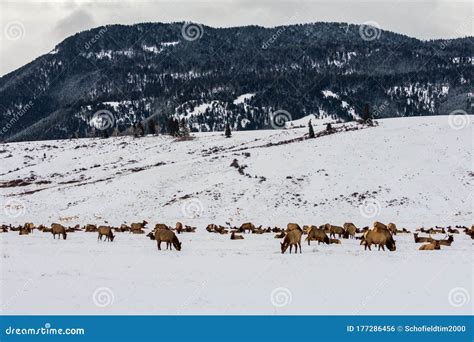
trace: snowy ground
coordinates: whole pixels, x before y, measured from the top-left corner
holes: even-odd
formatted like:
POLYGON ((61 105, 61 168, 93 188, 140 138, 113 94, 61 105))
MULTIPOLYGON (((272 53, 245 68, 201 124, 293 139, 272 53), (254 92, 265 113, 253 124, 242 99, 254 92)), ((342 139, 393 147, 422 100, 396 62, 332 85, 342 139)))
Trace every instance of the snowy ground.
MULTIPOLYGON (((234 133, 230 140, 217 133, 197 134, 193 141, 176 141, 168 137, 89 139, 8 144, 2 146, 0 174, 3 182, 19 179, 32 184, 0 188, 4 210, 1 223, 19 224, 30 221, 39 224, 58 222, 68 225, 91 223, 116 225, 147 220, 151 226, 158 222, 173 224, 178 221, 198 227, 198 233, 179 235, 184 245, 181 252, 157 251, 155 242, 142 235, 119 233, 113 243, 97 242, 95 233, 72 232, 66 241, 54 241, 50 234, 36 232, 26 237, 14 233, 0 234, 2 250, 0 307, 3 313, 16 314, 403 314, 464 314, 472 312, 472 241, 464 234, 455 235, 454 245, 435 252, 420 252, 411 234, 397 235, 397 252, 365 252, 356 240, 343 240, 342 245, 321 246, 304 244, 302 255, 281 255, 275 234, 249 235, 242 241, 230 241, 228 235, 208 234, 204 228, 210 223, 239 225, 247 220, 259 225, 284 227, 289 222, 312 224, 353 222, 358 226, 369 225, 372 221, 393 222, 412 231, 422 226, 445 225, 471 225, 473 220, 472 193, 472 118, 459 129, 445 116, 380 120, 380 127, 343 132, 310 140, 290 142, 306 133, 306 128, 234 133), (230 165, 235 158, 243 167, 243 175, 230 165)), ((323 127, 315 126, 316 133, 323 127)))

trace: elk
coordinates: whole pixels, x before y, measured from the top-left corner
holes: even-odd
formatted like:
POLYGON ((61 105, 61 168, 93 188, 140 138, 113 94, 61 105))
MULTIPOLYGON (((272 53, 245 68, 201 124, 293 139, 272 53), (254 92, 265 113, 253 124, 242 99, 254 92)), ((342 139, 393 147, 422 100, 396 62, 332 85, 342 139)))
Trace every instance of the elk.
POLYGON ((241 235, 239 235, 234 232, 232 232, 230 238, 232 240, 241 240, 245 238, 241 235))
POLYGON ((339 226, 334 226, 329 223, 324 225, 324 228, 326 232, 329 232, 329 236, 335 238, 336 234, 337 234, 339 238, 343 237, 343 236, 345 232, 343 228, 339 226))
POLYGON ((290 231, 289 231, 284 238, 283 242, 281 244, 281 253, 284 254, 286 250, 290 247, 290 255, 292 251, 292 247, 295 246, 295 253, 297 253, 298 249, 298 245, 300 249, 300 253, 302 253, 301 248, 301 237, 303 233, 301 229, 294 229, 290 231))
POLYGON ((54 240, 56 235, 59 235, 59 239, 61 235, 63 236, 63 240, 66 240, 67 235, 66 230, 66 228, 60 224, 54 223, 51 226, 51 230, 54 240))
POLYGON ((447 239, 441 240, 436 240, 438 241, 440 245, 447 246, 451 246, 451 245, 454 240, 453 235, 449 235, 447 239))
POLYGON ((253 223, 249 222, 242 224, 240 228, 240 230, 244 233, 246 233, 246 231, 249 231, 249 233, 253 231, 255 229, 255 225, 253 223))
POLYGON ((365 245, 365 251, 367 248, 371 251, 371 245, 373 244, 378 245, 378 250, 385 250, 385 246, 391 251, 396 251, 396 245, 394 240, 389 230, 387 229, 381 229, 375 230, 375 228, 364 233, 363 239, 360 243, 365 245))
POLYGON ((168 229, 157 229, 155 232, 155 239, 157 243, 158 250, 161 250, 161 243, 162 241, 166 242, 167 246, 167 250, 168 249, 172 250, 173 245, 174 246, 176 250, 180 251, 181 249, 182 243, 180 242, 179 241, 174 232, 168 229))
POLYGON ((352 223, 345 223, 344 222, 343 227, 345 231, 344 238, 355 238, 355 233, 356 235, 357 230, 356 226, 352 223))
POLYGON ((281 232, 275 235, 274 238, 280 239, 285 237, 286 233, 284 231, 282 232, 281 232))
POLYGON ((441 250, 439 241, 435 240, 434 241, 424 245, 420 246, 419 250, 441 250))
POLYGON ((322 242, 327 244, 331 243, 329 238, 324 230, 325 229, 318 228, 315 226, 311 226, 311 228, 306 239, 307 242, 308 240, 308 245, 310 245, 310 241, 318 241, 318 245, 322 242))
POLYGON ((413 234, 415 243, 419 243, 432 242, 434 239, 431 238, 431 236, 427 237, 420 237, 419 238, 418 233, 415 233, 413 234))
POLYGON ((99 226, 98 229, 98 239, 102 241, 102 236, 106 236, 105 241, 108 241, 113 242, 115 236, 112 231, 111 227, 107 226, 99 226))
POLYGON ((148 222, 144 220, 142 222, 136 223, 132 223, 131 226, 131 232, 134 233, 135 233, 136 230, 136 233, 143 233, 142 229, 148 224, 148 222))

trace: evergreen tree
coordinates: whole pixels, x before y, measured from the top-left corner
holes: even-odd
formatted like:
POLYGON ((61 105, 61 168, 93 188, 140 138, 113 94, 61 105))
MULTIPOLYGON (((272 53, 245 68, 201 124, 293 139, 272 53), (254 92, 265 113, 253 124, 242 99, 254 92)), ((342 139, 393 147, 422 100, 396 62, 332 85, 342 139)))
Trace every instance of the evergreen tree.
POLYGON ((186 120, 183 118, 182 118, 179 124, 179 136, 186 137, 187 137, 190 135, 189 128, 188 128, 186 120))
POLYGON ((326 131, 331 132, 332 131, 332 127, 331 123, 327 123, 326 127, 326 131))
POLYGON ((155 135, 156 133, 156 126, 155 122, 153 118, 150 118, 148 121, 148 134, 150 134, 155 135))
POLYGON ((363 122, 369 124, 373 123, 372 122, 372 115, 369 108, 369 105, 366 103, 363 108, 362 117, 363 122))
POLYGON ((231 131, 229 123, 227 121, 225 128, 225 136, 228 138, 232 137, 231 136, 231 131))
POLYGON ((308 135, 310 139, 315 138, 315 135, 314 130, 312 125, 311 120, 309 120, 308 125, 309 131, 308 135))

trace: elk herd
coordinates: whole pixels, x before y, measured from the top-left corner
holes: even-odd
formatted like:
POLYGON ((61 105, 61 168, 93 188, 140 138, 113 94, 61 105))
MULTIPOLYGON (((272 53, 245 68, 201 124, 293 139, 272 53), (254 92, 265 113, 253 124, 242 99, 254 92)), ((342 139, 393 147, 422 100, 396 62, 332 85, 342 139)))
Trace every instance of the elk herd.
MULTIPOLYGON (((375 221, 371 227, 358 228, 352 223, 345 223, 341 226, 332 225, 328 223, 319 226, 307 225, 300 226, 296 223, 288 223, 286 229, 275 227, 257 227, 251 222, 244 223, 239 227, 235 227, 210 224, 206 227, 206 232, 223 235, 230 234, 230 240, 244 240, 244 234, 260 234, 273 233, 275 239, 283 239, 280 243, 281 253, 285 253, 289 249, 289 254, 293 251, 302 253, 301 242, 302 236, 306 235, 305 241, 310 245, 311 241, 316 241, 320 244, 342 244, 341 239, 355 239, 360 240, 360 245, 364 246, 364 250, 371 250, 372 245, 385 251, 385 247, 390 251, 396 251, 396 242, 394 238, 397 234, 412 234, 406 228, 398 229, 394 223, 385 224, 375 221)), ((19 232, 19 235, 29 235, 35 230, 52 234, 54 238, 66 240, 68 233, 79 232, 97 233, 97 240, 113 242, 115 237, 115 233, 145 234, 147 221, 143 220, 142 222, 133 223, 129 225, 123 224, 117 227, 89 224, 82 226, 66 227, 57 223, 53 223, 50 228, 43 225, 36 226, 30 222, 26 223, 22 226, 15 227, 3 224, 0 228, 0 233, 13 232, 19 232)), ((437 227, 428 229, 420 228, 413 235, 415 243, 423 243, 418 250, 440 250, 441 246, 450 247, 454 240, 454 234, 464 233, 474 240, 474 225, 469 228, 464 226, 448 227, 437 227), (431 236, 437 234, 445 234, 445 239, 436 239, 431 236), (418 236, 423 232, 426 236, 418 236)), ((181 251, 182 245, 176 234, 196 232, 196 228, 177 222, 174 228, 162 223, 156 224, 153 230, 145 236, 156 241, 158 250, 161 250, 161 243, 166 242, 166 249, 181 251)))

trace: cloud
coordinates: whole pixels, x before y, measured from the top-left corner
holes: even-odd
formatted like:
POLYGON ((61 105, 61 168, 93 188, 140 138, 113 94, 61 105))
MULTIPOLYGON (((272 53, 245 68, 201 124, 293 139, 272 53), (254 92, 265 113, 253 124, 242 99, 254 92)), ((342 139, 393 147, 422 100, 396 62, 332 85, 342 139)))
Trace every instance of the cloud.
POLYGON ((53 35, 59 40, 63 39, 78 32, 89 29, 92 27, 97 26, 93 16, 90 12, 83 8, 74 9, 72 13, 66 17, 62 19, 58 20, 53 30, 53 35))

